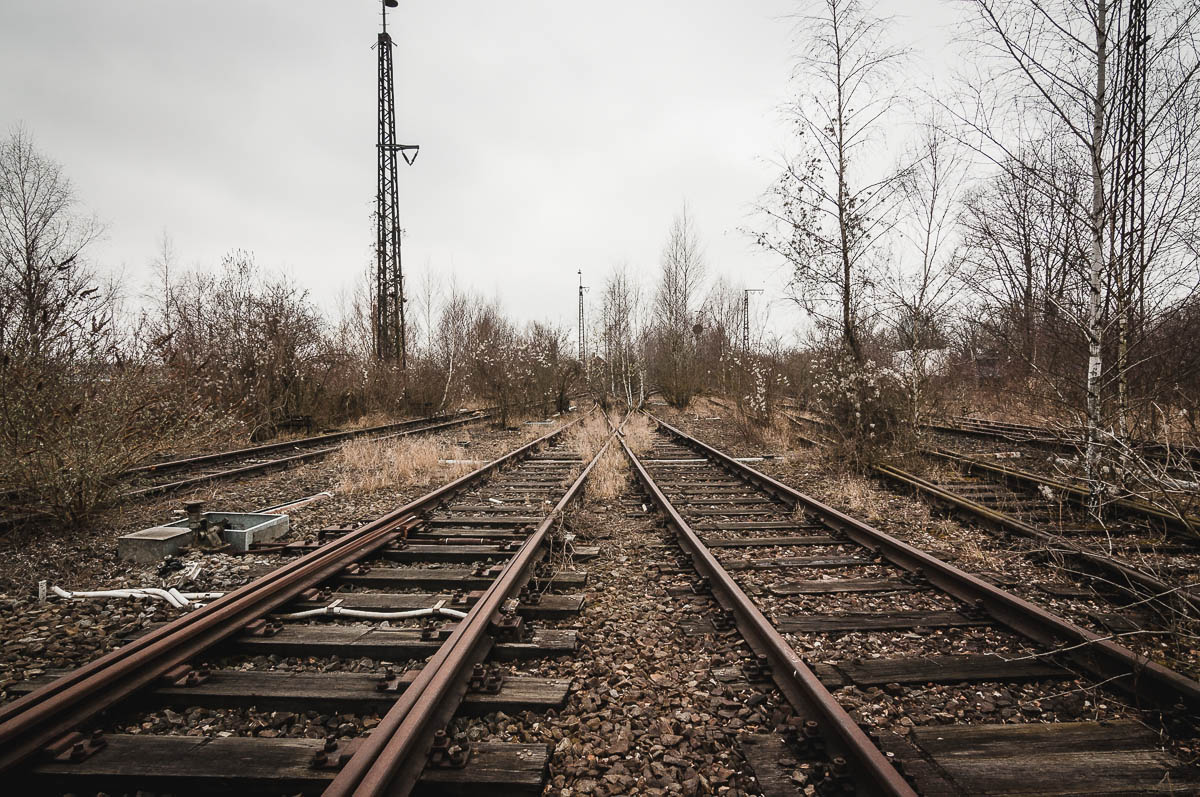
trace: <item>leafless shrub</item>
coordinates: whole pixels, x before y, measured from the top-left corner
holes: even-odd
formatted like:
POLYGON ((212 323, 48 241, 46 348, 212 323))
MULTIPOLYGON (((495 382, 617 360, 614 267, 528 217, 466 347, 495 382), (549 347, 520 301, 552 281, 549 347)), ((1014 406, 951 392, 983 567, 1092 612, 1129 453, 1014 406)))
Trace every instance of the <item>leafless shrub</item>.
POLYGON ((838 462, 858 470, 863 470, 907 443, 912 433, 911 418, 903 382, 891 369, 880 367, 870 360, 860 363, 840 352, 832 354, 818 364, 816 372, 814 410, 831 425, 827 435, 832 462, 838 462))

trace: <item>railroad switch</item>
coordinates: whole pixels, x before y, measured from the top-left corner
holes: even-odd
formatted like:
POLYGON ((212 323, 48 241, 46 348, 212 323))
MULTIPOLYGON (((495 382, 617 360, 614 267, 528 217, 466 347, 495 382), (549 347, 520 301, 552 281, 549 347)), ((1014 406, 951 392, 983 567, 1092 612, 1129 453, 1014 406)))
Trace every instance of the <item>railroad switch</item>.
POLYGON ((217 550, 227 546, 222 533, 228 526, 228 521, 212 521, 204 517, 202 502, 192 502, 185 504, 185 512, 187 516, 188 526, 193 533, 192 545, 203 550, 217 550))
POLYGON ((535 590, 531 590, 528 585, 519 592, 518 600, 519 604, 535 606, 540 604, 542 596, 541 592, 535 590))
POLYGON ((501 691, 504 681, 504 676, 498 666, 475 663, 468 684, 468 691, 476 693, 497 694, 501 691))
POLYGON ((342 575, 358 575, 363 573, 367 570, 361 563, 353 562, 342 569, 342 575))
POLYGON ((271 637, 283 630, 283 623, 277 619, 259 618, 249 623, 244 627, 242 632, 244 636, 261 637, 271 637))
POLYGON ((436 768, 445 769, 461 769, 466 767, 469 761, 471 753, 471 746, 468 742, 452 744, 449 735, 443 730, 437 730, 435 734, 429 754, 429 765, 436 768))
POLYGON ((181 664, 171 669, 162 676, 162 681, 166 686, 193 688, 205 683, 209 678, 210 673, 209 669, 195 669, 186 664, 181 664))
POLYGON ((86 736, 80 732, 72 732, 47 745, 43 750, 47 758, 59 762, 69 763, 82 761, 107 747, 107 741, 103 736, 103 732, 98 729, 86 736))
POLYGON ((339 770, 348 762, 362 742, 360 738, 342 740, 333 734, 326 737, 323 749, 314 752, 309 766, 319 769, 339 770))

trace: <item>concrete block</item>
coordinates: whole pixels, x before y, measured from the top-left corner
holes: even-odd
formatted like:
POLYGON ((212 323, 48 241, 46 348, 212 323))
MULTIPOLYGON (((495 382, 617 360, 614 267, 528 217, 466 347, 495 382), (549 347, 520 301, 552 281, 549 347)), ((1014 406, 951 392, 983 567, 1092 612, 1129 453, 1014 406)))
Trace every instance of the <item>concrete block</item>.
POLYGON ((235 552, 246 552, 253 543, 270 541, 286 535, 290 527, 290 521, 287 515, 279 514, 236 513, 211 512, 204 515, 213 522, 225 520, 228 524, 222 535, 235 552))
POLYGON ((189 546, 193 540, 193 532, 184 525, 183 529, 176 526, 163 526, 146 529, 121 536, 118 540, 118 555, 120 559, 130 560, 144 564, 155 564, 167 557, 178 553, 181 548, 189 546))
MULTIPOLYGON (((169 524, 124 535, 118 539, 118 552, 119 558, 150 564, 156 563, 193 543, 193 533, 189 527, 189 520, 184 519, 169 524)), ((202 516, 211 523, 226 522, 226 527, 223 531, 223 539, 236 552, 246 552, 252 543, 269 541, 284 536, 290 528, 290 520, 286 514, 206 512, 202 516)))

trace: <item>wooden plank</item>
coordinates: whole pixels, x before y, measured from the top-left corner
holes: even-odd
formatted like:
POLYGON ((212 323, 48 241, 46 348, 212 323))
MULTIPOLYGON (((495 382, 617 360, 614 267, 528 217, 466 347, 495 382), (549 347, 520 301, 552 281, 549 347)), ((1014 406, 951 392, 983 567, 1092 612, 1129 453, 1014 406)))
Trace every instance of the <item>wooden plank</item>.
MULTIPOLYGON (((430 656, 440 648, 441 640, 422 640, 420 630, 356 626, 288 626, 274 636, 266 637, 240 636, 228 642, 240 652, 253 654, 307 657, 319 656, 366 657, 391 661, 430 656)), ((523 659, 572 654, 577 648, 576 632, 572 630, 536 629, 530 642, 495 644, 492 657, 503 660, 523 659)))
MULTIPOLYGON (((955 735, 945 733, 962 725, 913 731, 932 731, 941 736, 942 753, 934 755, 934 763, 966 793, 996 795, 1103 795, 1196 794, 1200 788, 1200 778, 1183 768, 1178 760, 1167 753, 1152 747, 1135 748, 1136 742, 1108 735, 1090 740, 1097 746, 1082 745, 1082 749, 1057 750, 1062 746, 1055 738, 1059 733, 1068 736, 1076 746, 1081 740, 1063 725, 1099 725, 1095 723, 1030 724, 971 726, 1002 730, 992 737, 994 755, 979 752, 975 745, 953 750, 944 749, 946 742, 955 735), (1006 729, 1022 729, 1012 733, 1006 729)), ((930 739, 930 734, 923 732, 919 745, 930 739)))
MULTIPOLYGON (((469 595, 466 604, 452 604, 453 595, 449 593, 386 593, 364 592, 336 592, 331 594, 328 600, 314 601, 302 601, 289 605, 289 612, 320 608, 328 605, 334 600, 342 600, 341 605, 347 608, 375 611, 404 611, 433 607, 437 602, 445 601, 448 608, 467 609, 476 602, 469 595)), ((537 603, 520 603, 517 609, 518 613, 530 619, 563 619, 579 613, 584 606, 585 594, 562 594, 548 593, 542 595, 537 603)))
POLYGON ((759 790, 765 797, 792 797, 803 792, 799 785, 791 781, 791 775, 799 766, 797 756, 781 738, 772 734, 749 734, 739 737, 738 741, 740 749, 758 784, 759 790), (793 762, 788 765, 781 762, 793 762))
MULTIPOLYGON (((446 567, 434 569, 412 568, 372 568, 361 574, 338 576, 338 582, 358 586, 391 589, 463 589, 470 590, 485 589, 493 583, 494 578, 483 576, 473 576, 471 569, 446 567)), ((586 586, 586 574, 574 570, 555 574, 553 585, 555 589, 578 588, 586 586)))
POLYGON ((499 545, 477 544, 438 544, 410 543, 403 547, 389 547, 380 551, 380 555, 387 560, 401 563, 450 562, 500 561, 511 557, 512 551, 503 551, 499 545))
POLYGON ((444 526, 469 528, 474 527, 520 528, 526 526, 536 526, 544 520, 545 516, 531 515, 521 516, 517 515, 495 516, 491 517, 460 515, 455 516, 443 515, 431 517, 426 520, 426 525, 435 528, 444 526))
POLYGON ((677 505, 714 506, 728 505, 733 506, 752 504, 777 505, 768 498, 753 496, 730 496, 706 498, 702 497, 687 498, 671 496, 671 501, 677 505))
POLYGON ((843 661, 832 666, 852 682, 861 686, 876 686, 891 683, 940 683, 1002 681, 1006 682, 1051 679, 1073 678, 1070 672, 1052 664, 1033 660, 1007 661, 993 654, 965 654, 843 661))
POLYGON ((813 633, 882 630, 902 630, 920 628, 968 627, 990 625, 992 621, 971 619, 955 611, 908 611, 887 613, 854 613, 785 617, 777 619, 774 624, 781 633, 813 633))
POLYGON ((914 585, 899 579, 844 579, 840 580, 801 580, 777 583, 768 588, 771 593, 777 595, 786 595, 840 593, 911 591, 918 588, 914 585))
MULTIPOLYGON (((211 672, 205 683, 192 687, 164 687, 141 693, 136 699, 138 703, 186 708, 199 707, 214 709, 254 707, 261 711, 317 711, 325 713, 383 714, 394 702, 400 692, 382 692, 377 687, 380 677, 371 673, 217 670, 211 672)), ((500 691, 494 694, 467 692, 457 714, 475 716, 493 712, 543 711, 564 706, 570 687, 570 679, 541 678, 509 675, 505 677, 500 691)), ((8 690, 15 695, 24 694, 53 680, 53 675, 12 685, 8 690)), ((417 677, 418 669, 412 669, 401 674, 401 692, 417 677)))
POLYGON ((829 536, 772 536, 766 537, 746 536, 735 538, 705 538, 704 542, 710 548, 739 548, 752 547, 828 545, 845 543, 847 540, 838 540, 829 536))
MULTIPOLYGON (((313 755, 325 745, 323 739, 110 735, 107 748, 82 761, 42 763, 19 780, 16 793, 24 795, 58 794, 67 791, 93 793, 100 791, 122 793, 136 790, 168 792, 179 795, 209 795, 231 791, 240 795, 321 794, 337 771, 309 766, 313 755)), ((476 743, 468 765, 462 770, 426 770, 415 792, 421 795, 459 795, 467 793, 540 794, 549 757, 547 744, 476 743)))
POLYGON ((757 570, 781 568, 832 568, 862 566, 872 564, 872 560, 850 556, 834 556, 830 557, 781 557, 769 559, 742 559, 722 562, 722 566, 727 570, 733 571, 744 570, 757 570))
POLYGON ((1141 724, 1130 720, 1116 720, 1107 722, 1037 723, 959 725, 914 728, 910 733, 914 741, 929 754, 942 758, 958 757, 1021 758, 1032 750, 1047 753, 1102 752, 1137 750, 1158 747, 1158 736, 1141 724))

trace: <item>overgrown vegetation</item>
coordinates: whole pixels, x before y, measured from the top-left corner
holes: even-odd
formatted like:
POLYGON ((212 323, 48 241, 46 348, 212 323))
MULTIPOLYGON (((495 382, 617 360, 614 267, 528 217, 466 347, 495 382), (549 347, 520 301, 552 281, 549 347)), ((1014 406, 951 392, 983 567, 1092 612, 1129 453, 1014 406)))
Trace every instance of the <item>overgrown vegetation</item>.
POLYGON ((435 437, 403 437, 390 440, 356 439, 341 447, 335 456, 335 466, 340 476, 337 490, 348 493, 368 492, 380 489, 445 482, 469 472, 475 468, 462 448, 443 439, 435 437))

